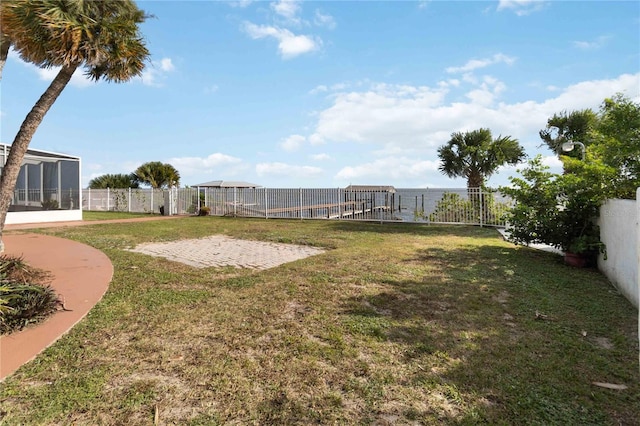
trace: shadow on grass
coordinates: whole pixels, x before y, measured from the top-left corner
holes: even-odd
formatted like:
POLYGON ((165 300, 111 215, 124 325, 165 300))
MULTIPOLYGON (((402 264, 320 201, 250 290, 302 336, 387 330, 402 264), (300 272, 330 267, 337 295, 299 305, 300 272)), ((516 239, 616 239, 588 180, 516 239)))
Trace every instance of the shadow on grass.
MULTIPOLYGON (((484 245, 476 247, 445 250, 434 248, 419 250, 415 258, 406 260, 406 264, 418 262, 431 266, 420 279, 386 280, 378 293, 346 300, 343 312, 348 329, 358 338, 398 344, 403 348, 403 362, 414 371, 411 380, 447 400, 452 410, 444 414, 448 423, 567 424, 631 424, 640 417, 640 378, 637 367, 638 346, 634 308, 612 288, 605 278, 595 269, 574 269, 564 265, 558 255, 522 248, 484 245), (622 383, 629 387, 624 391, 613 391, 596 387, 591 382, 622 383)), ((418 415, 426 419, 432 414, 428 409, 418 415)))
POLYGON ((343 220, 341 221, 335 221, 325 222, 330 229, 339 231, 354 232, 371 232, 383 234, 407 234, 424 236, 445 235, 452 235, 476 238, 495 238, 497 234, 497 229, 490 227, 483 227, 468 225, 433 225, 418 223, 384 222, 383 223, 372 221, 365 222, 361 221, 355 221, 343 220))

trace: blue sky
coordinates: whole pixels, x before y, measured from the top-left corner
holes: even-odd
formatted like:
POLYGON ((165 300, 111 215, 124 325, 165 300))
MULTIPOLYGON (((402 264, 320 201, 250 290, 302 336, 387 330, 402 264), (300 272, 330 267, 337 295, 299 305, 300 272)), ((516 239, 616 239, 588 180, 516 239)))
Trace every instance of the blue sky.
MULTIPOLYGON (((341 187, 351 184, 377 184, 401 187, 461 187, 465 180, 447 178, 438 171, 437 148, 448 141, 452 132, 489 127, 495 136, 508 135, 518 139, 530 157, 540 153, 555 170, 560 170, 557 158, 541 145, 538 132, 553 113, 599 107, 604 98, 620 92, 640 102, 640 3, 635 1, 363 1, 138 1, 139 7, 154 15, 141 28, 153 57, 143 76, 124 84, 91 83, 78 72, 44 119, 32 141, 31 148, 77 155, 83 159, 83 186, 92 178, 107 173, 128 173, 146 161, 170 162, 180 171, 182 186, 213 180, 243 180, 271 187, 341 187)), ((26 115, 55 74, 56 70, 39 70, 11 54, 3 73, 0 110, 2 142, 10 144, 26 115)), ((504 168, 488 181, 491 186, 506 185, 515 168, 504 168)))

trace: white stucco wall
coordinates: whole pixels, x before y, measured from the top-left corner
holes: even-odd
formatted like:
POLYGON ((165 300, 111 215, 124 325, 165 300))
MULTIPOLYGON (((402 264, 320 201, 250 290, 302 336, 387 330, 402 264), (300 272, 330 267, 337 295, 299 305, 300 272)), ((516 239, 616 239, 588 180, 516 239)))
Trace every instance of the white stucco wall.
POLYGON ((601 207, 599 222, 601 240, 605 243, 607 252, 607 261, 602 254, 598 260, 598 268, 635 307, 639 308, 639 275, 638 277, 640 244, 638 216, 640 211, 636 200, 621 200, 617 199, 608 201, 601 207))
POLYGON ((52 222, 75 221, 82 220, 82 210, 48 210, 44 211, 11 212, 7 212, 6 224, 14 224, 35 223, 52 222))

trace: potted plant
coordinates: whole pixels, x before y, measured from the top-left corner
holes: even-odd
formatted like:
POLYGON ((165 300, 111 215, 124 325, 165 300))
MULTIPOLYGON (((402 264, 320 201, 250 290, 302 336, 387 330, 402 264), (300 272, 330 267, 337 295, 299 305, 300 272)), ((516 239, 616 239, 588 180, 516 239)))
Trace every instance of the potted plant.
POLYGON ((548 172, 548 167, 542 164, 542 160, 539 156, 529 162, 528 167, 521 171, 522 178, 510 178, 512 186, 500 188, 503 193, 510 196, 515 203, 507 215, 511 236, 514 242, 523 244, 540 243, 555 247, 565 252, 565 263, 575 266, 583 266, 592 265, 599 253, 606 253, 604 244, 600 241, 599 228, 596 224, 600 206, 606 198, 602 183, 603 175, 583 164, 576 166, 581 170, 571 169, 572 172, 559 175, 548 172))

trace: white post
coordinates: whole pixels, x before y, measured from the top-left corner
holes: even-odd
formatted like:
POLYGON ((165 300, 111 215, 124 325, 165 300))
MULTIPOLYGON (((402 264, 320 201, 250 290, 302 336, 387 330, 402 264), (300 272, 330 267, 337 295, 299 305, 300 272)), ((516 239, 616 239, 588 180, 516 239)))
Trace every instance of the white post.
POLYGON ((110 190, 108 186, 107 189, 107 211, 110 211, 110 190))
POLYGON ((264 190, 264 194, 265 210, 265 219, 268 219, 268 202, 267 189, 265 186, 264 190))
MULTIPOLYGON (((58 204, 59 208, 62 208, 62 189, 61 168, 61 161, 57 161, 57 166, 57 196, 58 204)), ((26 177, 27 173, 25 173, 26 177)), ((28 188, 28 186, 25 187, 28 188)))
POLYGON ((128 190, 128 211, 130 214, 131 210, 131 187, 129 187, 128 190))
POLYGON ((88 188, 88 211, 91 211, 91 188, 88 188))
POLYGON ((153 188, 151 188, 150 193, 151 193, 150 202, 150 210, 151 214, 153 214, 155 213, 154 210, 153 198, 154 194, 153 188))
POLYGON ((303 219, 303 215, 302 196, 302 188, 299 188, 299 203, 300 213, 300 217, 301 221, 303 219))
MULTIPOLYGON (((78 161, 78 189, 79 187, 78 196, 79 205, 78 207, 82 213, 83 207, 83 197, 82 178, 81 180, 82 174, 82 164, 80 158, 78 161)), ((81 216, 82 218, 82 214, 81 212, 81 216)))
POLYGON ((479 210, 480 216, 480 227, 483 227, 483 216, 484 212, 483 205, 483 198, 482 189, 481 187, 478 189, 479 193, 479 204, 480 212, 479 210))

